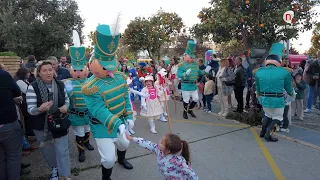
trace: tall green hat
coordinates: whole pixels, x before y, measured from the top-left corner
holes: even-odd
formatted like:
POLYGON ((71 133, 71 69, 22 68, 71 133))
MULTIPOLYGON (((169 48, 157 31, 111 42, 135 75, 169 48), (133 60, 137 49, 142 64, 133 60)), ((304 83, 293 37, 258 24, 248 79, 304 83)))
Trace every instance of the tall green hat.
POLYGON ((87 62, 85 55, 85 47, 80 46, 80 47, 71 46, 69 50, 69 54, 71 58, 72 69, 73 68, 75 70, 81 70, 86 66, 87 62))
POLYGON ((273 44, 272 44, 269 54, 275 54, 277 55, 281 58, 283 56, 283 52, 285 48, 285 46, 281 43, 275 43, 273 44))
POLYGON ((69 49, 69 54, 71 58, 71 60, 72 68, 75 70, 81 70, 86 66, 87 62, 85 55, 85 47, 81 46, 79 34, 78 35, 77 31, 73 30, 73 35, 72 40, 73 38, 73 47, 72 45, 69 49))
POLYGON ((195 54, 196 42, 193 40, 188 40, 187 45, 185 52, 185 53, 191 57, 192 58, 196 58, 195 54))
MULTIPOLYGON (((117 69, 117 61, 115 58, 116 52, 119 44, 120 34, 121 33, 112 32, 111 27, 108 25, 98 25, 94 34, 93 40, 94 44, 94 58, 98 60, 100 65, 104 67, 107 70, 112 71, 116 69, 117 69)), ((112 30, 115 31, 117 30, 112 30)))

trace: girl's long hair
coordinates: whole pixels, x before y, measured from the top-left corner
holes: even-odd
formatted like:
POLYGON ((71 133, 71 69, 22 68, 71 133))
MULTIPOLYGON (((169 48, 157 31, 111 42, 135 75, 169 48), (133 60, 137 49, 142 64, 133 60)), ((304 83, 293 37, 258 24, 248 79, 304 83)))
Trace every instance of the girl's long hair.
POLYGON ((189 145, 188 144, 186 141, 182 140, 181 139, 178 135, 169 133, 165 135, 166 137, 166 141, 165 146, 170 152, 170 154, 175 154, 181 151, 181 157, 182 155, 185 159, 188 165, 190 165, 191 164, 190 157, 189 145))

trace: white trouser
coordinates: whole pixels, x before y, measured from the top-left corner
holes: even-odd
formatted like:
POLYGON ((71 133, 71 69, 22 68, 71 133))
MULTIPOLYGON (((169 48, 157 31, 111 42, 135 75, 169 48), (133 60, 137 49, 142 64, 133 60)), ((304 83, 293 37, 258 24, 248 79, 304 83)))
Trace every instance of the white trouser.
POLYGON ((123 151, 127 150, 128 146, 126 147, 121 147, 120 143, 118 142, 119 140, 119 138, 95 138, 100 156, 101 156, 101 164, 107 169, 111 169, 116 161, 116 153, 115 149, 116 147, 119 151, 123 151))
POLYGON ((75 136, 84 137, 85 135, 85 133, 90 132, 90 125, 85 125, 83 126, 72 126, 73 131, 75 136))
POLYGON ((166 103, 164 101, 160 101, 163 111, 164 114, 166 114, 166 103))
POLYGON ((223 94, 223 90, 221 86, 220 88, 218 85, 218 95, 220 103, 221 110, 220 111, 221 114, 226 113, 224 114, 228 113, 228 96, 224 96, 223 94))
POLYGON ((183 100, 185 103, 189 103, 191 97, 193 98, 191 99, 195 102, 197 102, 199 99, 198 94, 198 90, 194 90, 196 91, 182 91, 183 100))
POLYGON ((283 120, 284 108, 263 108, 265 115, 266 116, 274 120, 278 120, 281 121, 283 120))

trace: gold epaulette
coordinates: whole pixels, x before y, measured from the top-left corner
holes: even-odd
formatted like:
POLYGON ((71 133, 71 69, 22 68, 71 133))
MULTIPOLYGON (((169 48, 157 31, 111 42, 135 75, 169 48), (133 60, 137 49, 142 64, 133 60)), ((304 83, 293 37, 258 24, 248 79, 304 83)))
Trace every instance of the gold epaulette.
POLYGON ((97 82, 98 78, 94 77, 96 78, 92 79, 90 82, 86 82, 85 85, 84 83, 81 89, 84 94, 87 95, 91 95, 97 92, 98 92, 99 89, 98 88, 95 84, 97 82))
POLYGON ((66 79, 60 80, 64 83, 69 80, 73 80, 73 78, 68 78, 66 79))
POLYGON ((184 61, 182 61, 176 65, 179 67, 182 65, 183 65, 184 61))
POLYGON ((261 68, 257 68, 253 70, 252 73, 254 74, 261 68))

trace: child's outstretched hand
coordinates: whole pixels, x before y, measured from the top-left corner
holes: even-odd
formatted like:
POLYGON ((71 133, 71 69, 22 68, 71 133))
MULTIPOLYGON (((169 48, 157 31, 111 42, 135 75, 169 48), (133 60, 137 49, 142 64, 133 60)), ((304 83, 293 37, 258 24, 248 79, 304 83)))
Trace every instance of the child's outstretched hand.
POLYGON ((130 141, 132 141, 133 138, 127 133, 126 134, 126 138, 130 141))

